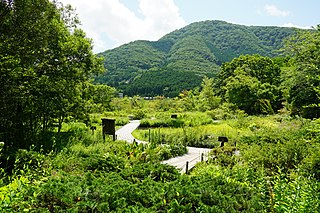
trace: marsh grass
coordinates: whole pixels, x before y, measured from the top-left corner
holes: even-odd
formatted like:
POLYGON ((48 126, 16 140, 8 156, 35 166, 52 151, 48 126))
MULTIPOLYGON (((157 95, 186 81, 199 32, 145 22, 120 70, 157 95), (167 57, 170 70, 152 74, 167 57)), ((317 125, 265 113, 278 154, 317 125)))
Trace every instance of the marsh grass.
POLYGON ((162 143, 169 143, 182 144, 187 146, 206 147, 214 147, 219 144, 218 139, 219 136, 224 136, 228 137, 230 143, 236 142, 240 133, 240 131, 244 132, 243 130, 239 130, 230 126, 226 123, 222 122, 213 124, 203 125, 192 127, 168 128, 164 128, 142 129, 136 130, 132 133, 135 137, 141 140, 154 142, 159 144, 162 143))
POLYGON ((189 127, 210 124, 214 122, 212 118, 206 113, 202 112, 198 112, 194 113, 187 112, 185 113, 158 113, 156 114, 151 118, 142 119, 141 122, 140 126, 145 128, 164 127, 172 127, 176 128, 183 127, 189 127), (177 118, 170 118, 173 114, 177 116, 177 118))

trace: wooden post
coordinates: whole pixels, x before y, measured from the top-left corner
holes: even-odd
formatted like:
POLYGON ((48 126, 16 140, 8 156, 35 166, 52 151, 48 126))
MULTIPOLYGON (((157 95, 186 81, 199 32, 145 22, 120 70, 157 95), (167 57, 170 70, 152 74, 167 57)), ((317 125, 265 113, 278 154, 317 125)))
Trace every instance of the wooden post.
POLYGON ((186 161, 186 174, 188 174, 189 161, 186 161))
POLYGON ((173 119, 177 119, 177 114, 172 114, 171 117, 173 119))
POLYGON ((202 153, 201 156, 201 162, 203 162, 204 158, 204 153, 202 153))
POLYGON ((91 126, 90 128, 92 132, 93 136, 94 134, 95 129, 96 131, 96 126, 91 126))
POLYGON ((220 143, 220 147, 223 147, 225 142, 228 142, 228 138, 224 136, 220 136, 219 135, 218 140, 220 143))

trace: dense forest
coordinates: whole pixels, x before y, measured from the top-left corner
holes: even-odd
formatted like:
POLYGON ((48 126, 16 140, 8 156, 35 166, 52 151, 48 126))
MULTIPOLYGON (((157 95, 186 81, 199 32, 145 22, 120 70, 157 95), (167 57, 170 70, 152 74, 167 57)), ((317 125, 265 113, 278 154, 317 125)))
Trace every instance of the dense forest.
POLYGON ((157 42, 138 41, 104 53, 108 58, 102 59, 92 53, 92 44, 80 28, 76 13, 70 5, 65 6, 57 1, 39 0, 1 0, 0 6, 0 212, 320 212, 320 71, 320 25, 309 31, 270 27, 247 27, 214 21, 196 23, 167 35, 157 42), (141 121, 141 128, 133 132, 135 138, 150 142, 145 144, 131 143, 102 136, 101 118, 114 118, 117 130, 135 119, 141 121), (205 161, 199 163, 188 173, 182 174, 177 168, 163 163, 164 160, 183 155, 188 151, 188 146, 210 148, 205 161), (103 63, 109 67, 117 67, 117 73, 109 71, 117 88, 126 80, 131 91, 154 95, 153 101, 136 96, 117 97, 118 89, 107 85, 94 82, 94 78, 104 72, 103 63), (215 44, 203 39, 203 36, 217 36, 218 29, 230 30, 229 37, 223 36, 213 40, 215 44), (242 42, 234 42, 233 50, 238 44, 238 51, 231 51, 228 39, 233 37, 242 42), (228 141, 222 147, 218 140, 219 136, 227 137, 228 141), (247 40, 241 40, 243 34, 250 35, 247 40), (276 53, 277 49, 282 49, 283 56, 276 53), (157 75, 158 82, 150 82, 157 75), (215 27, 216 31, 211 32, 209 26, 215 27), (137 82, 137 88, 128 82, 137 82), (196 47, 202 47, 203 51, 197 51, 196 47), (120 77, 120 72, 129 79, 120 77), (132 54, 129 61, 127 53, 132 54))
POLYGON ((163 95, 171 97, 177 96, 182 89, 192 89, 200 85, 203 77, 215 77, 221 64, 241 55, 252 54, 257 54, 270 57, 278 56, 283 45, 284 39, 296 34, 298 30, 291 28, 269 27, 251 27, 232 24, 221 21, 205 21, 203 22, 194 23, 166 35, 157 41, 153 42, 147 41, 136 41, 99 54, 104 58, 104 64, 107 71, 101 74, 96 77, 96 82, 110 85, 130 96, 134 95, 147 96, 163 95), (156 88, 151 88, 147 85, 156 85, 156 88), (172 80, 168 81, 170 75, 172 80), (187 81, 186 78, 191 79, 187 81))

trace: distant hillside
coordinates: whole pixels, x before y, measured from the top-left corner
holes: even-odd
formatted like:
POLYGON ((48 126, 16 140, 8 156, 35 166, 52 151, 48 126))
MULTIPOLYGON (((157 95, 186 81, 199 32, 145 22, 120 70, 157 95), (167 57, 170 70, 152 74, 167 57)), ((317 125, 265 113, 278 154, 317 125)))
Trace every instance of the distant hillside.
POLYGON ((214 77, 219 69, 219 65, 243 54, 257 54, 272 57, 277 55, 284 39, 296 33, 296 30, 292 28, 245 26, 233 24, 221 21, 205 21, 191 24, 181 29, 168 34, 157 41, 153 42, 149 41, 136 41, 99 54, 105 59, 104 64, 108 71, 96 78, 96 83, 105 83, 121 90, 127 95, 132 95, 153 96, 157 95, 176 96, 182 89, 190 89, 199 86, 204 75, 214 77))

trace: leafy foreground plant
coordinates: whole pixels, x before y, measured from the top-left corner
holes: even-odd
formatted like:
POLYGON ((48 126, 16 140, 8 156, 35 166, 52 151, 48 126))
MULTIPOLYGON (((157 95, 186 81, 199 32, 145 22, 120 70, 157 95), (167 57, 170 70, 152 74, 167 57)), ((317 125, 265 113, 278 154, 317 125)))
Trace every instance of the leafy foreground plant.
POLYGON ((46 154, 32 150, 21 150, 17 156, 11 176, 2 182, 0 189, 0 212, 20 212, 24 211, 41 212, 121 212, 125 211, 148 212, 171 211, 175 212, 188 211, 207 211, 223 209, 219 211, 240 211, 248 208, 244 201, 251 189, 242 188, 236 196, 233 188, 238 186, 230 185, 229 189, 217 192, 217 188, 226 188, 222 185, 228 184, 226 177, 213 177, 203 176, 195 177, 180 175, 176 169, 170 166, 159 163, 159 152, 162 148, 157 146, 153 147, 144 147, 118 141, 116 142, 106 141, 105 143, 94 140, 94 137, 84 137, 87 133, 77 130, 77 135, 72 136, 67 147, 57 153, 46 154))
POLYGON ((156 170, 159 172, 145 174, 140 167, 122 171, 123 172, 95 172, 97 173, 86 172, 80 175, 73 175, 69 173, 61 172, 57 173, 39 186, 24 185, 19 193, 25 194, 19 199, 11 200, 11 205, 6 207, 2 204, 2 210, 9 211, 22 211, 27 209, 40 212, 47 211, 62 212, 66 211, 77 212, 86 212, 90 211, 99 212, 114 212, 131 211, 146 212, 169 211, 178 212, 185 211, 189 212, 198 211, 211 211, 224 212, 250 210, 252 211, 264 209, 259 202, 260 198, 255 196, 254 189, 247 186, 239 182, 232 182, 225 176, 214 176, 210 175, 194 176, 190 177, 186 176, 181 176, 173 169, 163 165, 158 166, 145 164, 143 167, 153 171, 156 170))
POLYGON ((181 175, 175 168, 159 163, 166 154, 173 154, 169 146, 157 146, 153 143, 148 146, 108 141, 104 142, 79 125, 70 129, 75 134, 71 134, 67 145, 61 151, 46 153, 34 150, 22 150, 17 153, 15 163, 10 175, 1 178, 0 187, 0 212, 20 212, 24 211, 41 212, 291 212, 312 212, 320 210, 320 186, 317 180, 318 176, 317 172, 319 143, 315 140, 311 140, 311 133, 313 138, 317 138, 317 125, 307 123, 297 131, 285 131, 289 134, 280 134, 260 125, 255 125, 252 133, 239 140, 240 155, 232 155, 234 147, 216 148, 212 154, 215 158, 207 162, 200 163, 191 171, 190 175, 181 175), (270 137, 266 137, 263 131, 267 131, 270 137))

